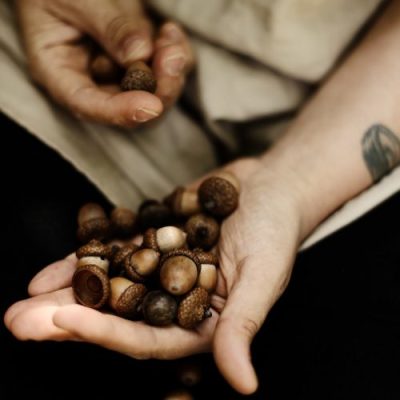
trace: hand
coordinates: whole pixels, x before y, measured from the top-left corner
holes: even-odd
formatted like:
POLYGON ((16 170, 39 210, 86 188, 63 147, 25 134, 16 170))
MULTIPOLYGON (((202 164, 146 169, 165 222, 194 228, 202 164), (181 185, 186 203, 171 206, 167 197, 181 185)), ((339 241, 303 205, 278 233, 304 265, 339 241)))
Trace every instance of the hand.
POLYGON ((250 360, 250 343, 266 317, 269 310, 285 288, 288 282, 301 234, 301 222, 296 193, 288 194, 286 185, 261 167, 257 160, 237 161, 225 169, 232 171, 240 180, 242 185, 239 209, 223 223, 219 248, 220 266, 217 291, 212 297, 213 316, 193 331, 184 330, 176 326, 156 329, 141 322, 133 322, 77 305, 69 288, 76 261, 75 256, 71 256, 48 267, 39 273, 30 284, 29 293, 35 297, 15 304, 8 311, 5 317, 6 325, 18 339, 53 340, 81 340, 91 342, 136 358, 155 358, 168 359, 213 350, 217 364, 224 376, 234 388, 242 393, 251 393, 257 388, 257 380, 250 360))
POLYGON ((68 1, 64 0, 17 0, 16 4, 31 73, 34 79, 45 88, 56 101, 66 107, 77 116, 99 122, 123 126, 133 126, 159 116, 165 107, 169 107, 177 100, 185 81, 185 76, 194 64, 193 56, 188 40, 181 28, 175 23, 169 22, 162 25, 155 39, 152 38, 154 28, 145 14, 140 0, 102 0, 100 8, 97 0, 68 1), (118 83, 103 85, 96 84, 91 75, 90 66, 93 58, 92 47, 86 39, 89 35, 120 67, 128 67, 133 61, 153 59, 152 66, 158 85, 155 95, 142 91, 121 93, 118 83))

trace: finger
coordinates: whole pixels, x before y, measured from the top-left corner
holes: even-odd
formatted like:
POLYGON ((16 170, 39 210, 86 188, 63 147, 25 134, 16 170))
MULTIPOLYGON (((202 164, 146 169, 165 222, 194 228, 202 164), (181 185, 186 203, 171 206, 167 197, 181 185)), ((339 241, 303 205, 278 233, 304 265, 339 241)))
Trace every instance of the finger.
POLYGON ((65 289, 54 293, 43 295, 17 302, 8 309, 4 317, 4 322, 8 329, 20 340, 72 340, 76 337, 69 332, 55 326, 52 321, 55 312, 61 306, 75 302, 71 289, 65 289))
POLYGON ((71 56, 71 49, 59 48, 58 60, 51 59, 53 53, 49 52, 40 59, 41 64, 37 69, 36 75, 56 100, 73 111, 77 116, 103 123, 121 126, 133 126, 138 123, 145 122, 160 115, 163 107, 159 98, 147 92, 137 91, 111 93, 101 89, 92 81, 87 70, 78 65, 72 63, 72 59, 78 59, 83 54, 74 54, 84 50, 75 48, 71 56))
POLYGON ((107 51, 120 65, 127 67, 133 62, 139 60, 147 60, 151 55, 153 50, 152 29, 151 24, 139 8, 133 7, 123 7, 117 2, 105 2, 102 6, 100 11, 96 1, 92 0, 94 7, 87 7, 83 18, 87 24, 85 28, 107 51))
POLYGON ((257 388, 258 384, 256 375, 251 362, 250 344, 264 321, 268 312, 282 291, 286 283, 286 275, 273 268, 266 268, 264 263, 267 258, 263 255, 259 255, 244 260, 242 264, 238 266, 239 275, 237 280, 232 288, 216 329, 213 346, 215 359, 220 371, 231 385, 239 392, 245 394, 252 394, 257 388))
POLYGON ((64 259, 56 262, 48 266, 39 272, 31 281, 28 287, 28 292, 30 296, 34 296, 55 291, 64 288, 69 287, 71 284, 72 277, 76 269, 77 260, 75 252, 64 259))
POLYGON ((149 326, 142 322, 133 322, 112 315, 106 314, 78 305, 64 306, 56 312, 53 319, 54 324, 60 328, 68 331, 84 340, 121 353, 140 359, 156 358, 161 359, 172 359, 210 350, 211 333, 216 323, 216 315, 204 322, 201 332, 192 330, 185 330, 175 326, 156 328, 149 326))
POLYGON ((163 102, 164 106, 168 107, 175 103, 183 88, 185 81, 186 75, 192 68, 194 64, 194 57, 189 42, 182 29, 176 23, 168 22, 160 29, 160 36, 156 42, 155 51, 153 62, 153 67, 157 82, 157 89, 156 94, 163 102))

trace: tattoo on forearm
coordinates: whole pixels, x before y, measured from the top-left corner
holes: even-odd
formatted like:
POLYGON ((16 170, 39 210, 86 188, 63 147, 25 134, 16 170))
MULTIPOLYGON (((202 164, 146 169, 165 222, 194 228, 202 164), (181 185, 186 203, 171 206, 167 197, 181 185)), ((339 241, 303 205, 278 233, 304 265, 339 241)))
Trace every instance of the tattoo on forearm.
POLYGON ((380 124, 375 124, 368 129, 362 140, 363 157, 369 171, 374 181, 375 182, 391 171, 396 165, 400 164, 400 139, 388 128, 380 124))

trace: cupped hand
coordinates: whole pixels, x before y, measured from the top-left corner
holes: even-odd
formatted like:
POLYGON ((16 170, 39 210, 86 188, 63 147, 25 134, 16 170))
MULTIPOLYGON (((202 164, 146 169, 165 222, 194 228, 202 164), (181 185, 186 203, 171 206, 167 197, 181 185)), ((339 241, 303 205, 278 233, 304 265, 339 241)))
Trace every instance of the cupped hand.
POLYGON ((16 5, 22 34, 27 54, 29 68, 34 80, 44 87, 54 99, 79 117, 108 124, 130 127, 157 117, 177 100, 185 81, 185 76, 194 64, 193 54, 187 38, 181 28, 173 22, 164 23, 156 33, 139 0, 104 0, 100 2, 95 0, 68 1, 64 0, 17 0, 16 5), (85 39, 91 37, 113 62, 126 68, 136 60, 152 60, 152 68, 158 83, 155 95, 141 91, 120 92, 118 83, 100 85, 95 82, 91 73, 91 66, 93 59, 93 46, 85 39))
POLYGON ((28 292, 34 297, 15 304, 8 311, 5 317, 6 326, 20 339, 82 340, 100 345, 136 358, 154 358, 169 359, 212 350, 219 369, 231 385, 241 393, 251 393, 257 389, 257 378, 251 363, 250 346, 252 340, 267 316, 269 310, 284 290, 289 280, 293 263, 301 237, 301 221, 296 192, 289 195, 287 187, 281 184, 276 175, 264 169, 258 161, 252 159, 235 162, 225 168, 238 177, 242 185, 239 208, 223 223, 220 241, 218 245, 220 265, 217 290, 212 296, 212 317, 201 323, 196 330, 185 330, 176 326, 161 328, 148 326, 141 322, 134 322, 77 305, 69 288, 76 261, 73 255, 42 270, 31 282, 28 292))

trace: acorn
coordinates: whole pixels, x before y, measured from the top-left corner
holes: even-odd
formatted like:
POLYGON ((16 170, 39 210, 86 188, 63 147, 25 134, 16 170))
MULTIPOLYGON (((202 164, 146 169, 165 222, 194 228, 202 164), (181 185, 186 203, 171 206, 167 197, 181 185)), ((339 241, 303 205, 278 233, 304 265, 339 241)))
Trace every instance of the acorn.
POLYGON ((128 244, 118 248, 113 255, 111 265, 110 271, 109 275, 115 276, 119 274, 124 267, 124 261, 127 256, 132 253, 137 251, 140 247, 133 243, 128 244))
POLYGON ((212 176, 204 181, 199 187, 198 191, 200 203, 205 211, 216 217, 226 217, 232 213, 236 209, 238 205, 239 193, 235 186, 231 182, 230 180, 217 176, 212 176))
POLYGON ((102 269, 107 273, 109 268, 110 261, 109 261, 112 255, 112 249, 108 246, 97 240, 93 239, 90 242, 82 246, 76 250, 76 255, 78 259, 77 266, 78 268, 90 264, 95 265, 102 269))
POLYGON ((159 252, 150 248, 145 248, 134 252, 133 252, 126 257, 124 261, 124 265, 126 276, 136 282, 142 282, 157 269, 159 262, 160 256, 159 252))
POLYGON ((91 240, 89 243, 79 248, 76 252, 78 259, 77 268, 72 278, 72 286, 75 298, 79 303, 89 307, 97 309, 102 307, 108 299, 110 292, 110 285, 108 276, 109 260, 111 249, 107 246, 96 240, 91 240))
POLYGON ((151 93, 155 93, 157 87, 157 83, 152 71, 150 67, 142 61, 136 61, 128 68, 121 82, 121 87, 122 91, 139 90, 146 91, 151 93))
POLYGON ((194 400, 194 398, 188 391, 184 390, 177 390, 170 392, 162 399, 165 400, 194 400))
POLYGON ((142 232, 150 228, 158 228, 169 225, 173 224, 173 218, 171 210, 165 205, 155 200, 146 200, 140 205, 138 213, 138 223, 142 232))
POLYGON ((197 280, 200 268, 200 263, 195 253, 189 250, 183 249, 179 250, 175 250, 168 253, 163 256, 160 263, 160 282, 163 288, 172 294, 177 296, 185 294, 193 288, 197 280))
POLYGON ((93 203, 88 203, 81 207, 78 213, 78 227, 77 234, 78 240, 84 243, 88 242, 92 239, 102 240, 106 239, 109 235, 111 226, 109 221, 103 208, 99 204, 93 203))
POLYGON ((205 319, 211 317, 210 302, 209 296, 207 291, 203 288, 197 287, 187 294, 184 298, 180 303, 178 309, 177 318, 178 324, 182 327, 186 329, 191 329, 197 326, 201 322, 205 319))
POLYGON ((96 55, 93 59, 90 64, 90 72, 96 82, 101 83, 113 83, 121 80, 121 75, 123 75, 121 68, 107 55, 105 53, 101 53, 96 55))
POLYGON ((177 372, 178 378, 179 380, 184 386, 191 387, 195 386, 200 383, 200 382, 202 378, 202 371, 198 364, 192 363, 186 363, 182 365, 181 365, 177 372))
POLYGON ((216 288, 218 275, 217 272, 218 259, 213 253, 200 251, 194 251, 199 260, 200 264, 200 270, 196 286, 201 287, 208 291, 210 293, 214 292, 216 288))
POLYGON ((176 316, 178 306, 176 301, 174 297, 165 292, 159 290, 148 292, 148 294, 145 297, 142 304, 142 310, 144 318, 147 323, 151 325, 158 326, 163 326, 168 325, 172 323, 176 316))
POLYGON ((181 217, 187 217, 200 212, 201 210, 197 191, 192 191, 182 187, 178 187, 175 191, 164 199, 164 203, 169 206, 172 211, 176 216, 181 217))
POLYGON ((171 251, 175 249, 179 249, 185 246, 187 234, 180 229, 174 226, 165 226, 158 229, 151 228, 146 231, 143 238, 143 242, 142 246, 146 248, 150 248, 160 252, 165 253, 171 251))
POLYGON ((140 309, 143 299, 147 292, 147 289, 145 285, 139 283, 135 283, 123 277, 115 277, 110 280, 111 293, 109 299, 109 305, 115 312, 119 316, 129 319, 138 318, 140 309))
POLYGON ((112 230, 115 235, 119 237, 126 237, 131 236, 135 233, 136 225, 136 214, 132 211, 126 208, 116 207, 111 213, 110 218, 111 222, 112 230))
POLYGON ((207 250, 214 246, 217 242, 219 237, 220 232, 220 228, 219 224, 215 218, 202 214, 196 214, 188 219, 185 225, 185 230, 187 233, 187 241, 190 246, 196 248, 196 247, 201 248, 207 250))

